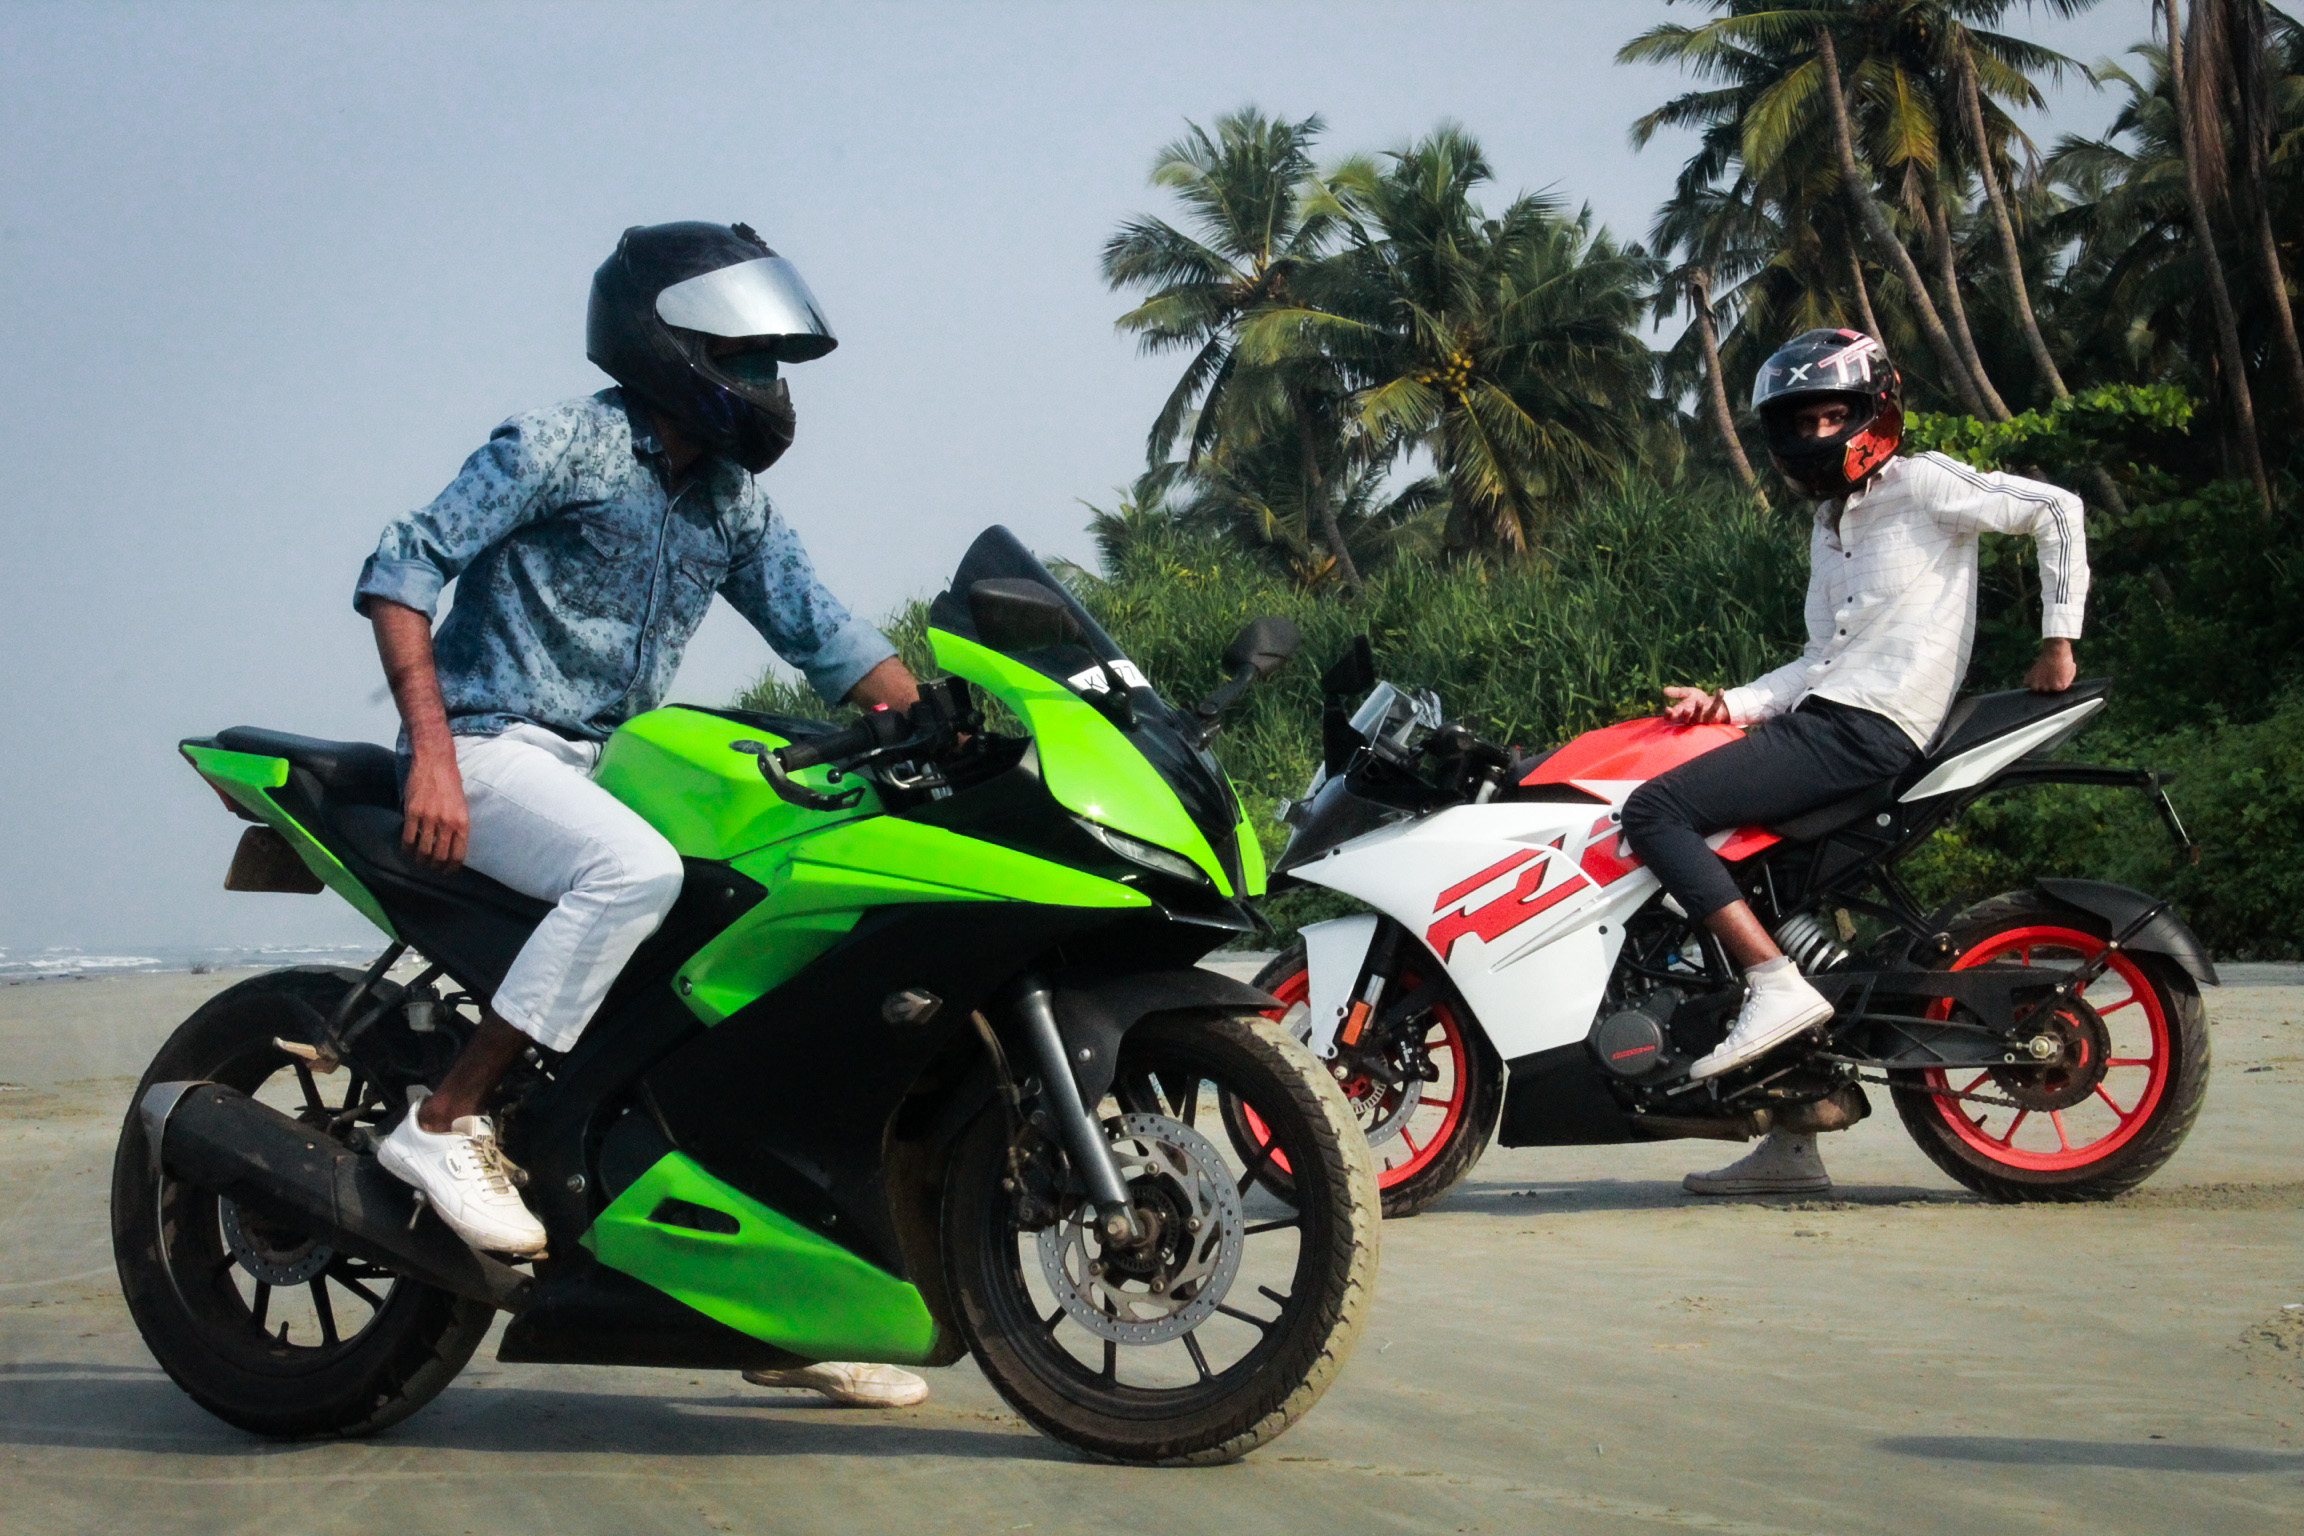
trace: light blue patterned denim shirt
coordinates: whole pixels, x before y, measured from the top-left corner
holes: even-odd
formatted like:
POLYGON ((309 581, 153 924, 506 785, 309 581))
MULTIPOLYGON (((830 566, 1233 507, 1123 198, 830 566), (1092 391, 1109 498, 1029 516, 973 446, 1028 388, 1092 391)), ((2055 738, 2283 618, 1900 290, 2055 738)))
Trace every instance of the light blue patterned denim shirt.
POLYGON ((430 615, 451 578, 459 582, 454 602, 434 635, 435 662, 453 732, 489 736, 526 720, 578 739, 602 740, 624 721, 663 702, 683 652, 718 592, 828 701, 837 702, 894 648, 876 628, 855 618, 823 587, 797 534, 777 515, 755 478, 727 460, 708 456, 673 490, 652 425, 613 388, 505 421, 434 501, 389 523, 356 583, 355 608, 377 596, 430 615))

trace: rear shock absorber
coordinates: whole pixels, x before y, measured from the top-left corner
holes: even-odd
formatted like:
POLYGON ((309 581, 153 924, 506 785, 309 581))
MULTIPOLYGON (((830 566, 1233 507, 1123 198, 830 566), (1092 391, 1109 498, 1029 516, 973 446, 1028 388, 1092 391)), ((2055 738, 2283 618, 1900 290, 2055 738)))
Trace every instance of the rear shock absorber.
POLYGON ((1780 949, 1803 974, 1814 974, 1833 969, 1847 962, 1850 954, 1831 928, 1815 913, 1801 912, 1787 919, 1778 926, 1773 935, 1780 949))

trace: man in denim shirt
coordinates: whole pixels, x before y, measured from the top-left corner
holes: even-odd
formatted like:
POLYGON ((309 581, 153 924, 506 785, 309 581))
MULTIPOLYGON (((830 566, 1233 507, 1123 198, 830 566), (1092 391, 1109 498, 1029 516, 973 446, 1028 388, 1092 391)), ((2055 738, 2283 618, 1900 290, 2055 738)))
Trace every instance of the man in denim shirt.
MULTIPOLYGON (((360 575, 354 603, 371 621, 403 724, 405 843, 417 859, 442 870, 464 864, 554 907, 519 953, 471 1042, 443 1080, 379 1146, 380 1162, 426 1194, 443 1219, 477 1248, 522 1255, 541 1250, 546 1234, 509 1182, 485 1109, 497 1082, 532 1041, 560 1052, 572 1046, 636 947, 659 925, 679 893, 683 865, 669 842, 589 778, 604 741, 623 720, 659 705, 715 593, 723 595, 826 700, 910 708, 918 687, 882 633, 853 617, 817 580, 807 553, 755 480, 791 443, 794 416, 779 366, 824 356, 836 343, 799 275, 745 227, 690 223, 630 229, 593 279, 587 352, 620 386, 510 420, 498 428, 432 504, 392 521, 360 575), (430 619, 449 580, 458 596, 435 635, 430 619)), ((843 1402, 893 1405, 926 1396, 920 1379, 889 1367, 828 1363, 757 1380, 816 1389, 843 1402)))
POLYGON ((778 364, 819 358, 836 344, 798 274, 743 225, 677 224, 629 230, 594 279, 587 351, 621 386, 514 418, 499 427, 432 504, 393 520, 361 572, 354 603, 371 621, 403 723, 405 843, 417 859, 442 870, 464 864, 554 907, 517 956, 473 1040, 444 1079, 379 1147, 383 1165, 427 1194, 444 1220, 476 1247, 522 1255, 540 1250, 546 1234, 506 1178, 485 1108, 496 1083, 530 1043, 569 1050, 632 953, 668 913, 682 885, 681 859, 659 832, 589 779, 604 741, 623 720, 659 705, 715 593, 723 595, 826 700, 909 708, 918 686, 881 632, 851 616, 817 579, 807 553, 754 478, 790 444, 793 416, 778 364), (429 620, 449 580, 458 595, 435 635, 429 620))

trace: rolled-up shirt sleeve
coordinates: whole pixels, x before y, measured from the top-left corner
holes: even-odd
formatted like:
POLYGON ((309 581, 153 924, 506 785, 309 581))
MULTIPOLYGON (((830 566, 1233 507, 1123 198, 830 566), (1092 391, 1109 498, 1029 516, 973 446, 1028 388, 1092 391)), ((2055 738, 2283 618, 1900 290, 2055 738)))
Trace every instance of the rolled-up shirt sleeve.
POLYGON ((874 626, 853 616, 821 582, 799 537, 780 516, 770 513, 761 537, 751 548, 739 551, 721 588, 722 595, 756 629, 783 660, 803 673, 814 690, 828 703, 840 703, 866 674, 896 653, 894 645, 874 626))
POLYGON ((2036 545, 2043 608, 2042 631, 2044 638, 2080 638, 2090 580, 2082 499, 2050 484, 2000 472, 1983 472, 1930 454, 1926 461, 1937 470, 1936 483, 1930 486, 1932 512, 1941 526, 1962 533, 1987 532, 2031 535, 2036 545))
POLYGON ((366 559, 355 586, 354 609, 366 615, 370 599, 380 598, 432 616, 443 588, 486 548, 554 505, 553 491, 570 446, 570 434, 536 418, 516 417, 497 428, 488 442, 470 456, 454 480, 428 505, 396 517, 387 525, 375 552, 366 559))

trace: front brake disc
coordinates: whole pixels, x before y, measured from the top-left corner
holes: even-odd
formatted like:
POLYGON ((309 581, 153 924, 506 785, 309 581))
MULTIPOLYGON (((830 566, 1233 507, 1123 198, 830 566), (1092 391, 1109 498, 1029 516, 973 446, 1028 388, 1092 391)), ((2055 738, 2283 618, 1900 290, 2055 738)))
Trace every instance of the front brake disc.
POLYGON ((1077 1200, 1063 1219, 1037 1234, 1043 1277, 1067 1313, 1087 1331, 1118 1343, 1147 1346, 1189 1334, 1217 1310, 1236 1276, 1244 1243, 1245 1217, 1238 1187, 1215 1146, 1191 1127, 1164 1115, 1130 1112, 1104 1125, 1139 1217, 1150 1216, 1155 1229, 1145 1243, 1128 1247, 1103 1241, 1090 1203, 1077 1200))

